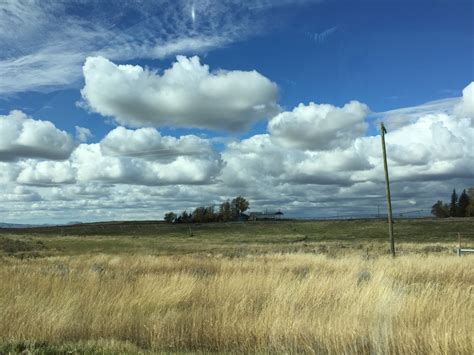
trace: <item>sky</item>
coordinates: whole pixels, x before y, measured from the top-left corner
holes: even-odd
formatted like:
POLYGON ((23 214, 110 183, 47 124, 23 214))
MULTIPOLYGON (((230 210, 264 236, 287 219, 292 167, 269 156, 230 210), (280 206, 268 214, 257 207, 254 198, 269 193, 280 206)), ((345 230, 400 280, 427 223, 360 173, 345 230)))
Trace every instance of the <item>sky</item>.
POLYGON ((249 199, 251 211, 282 210, 288 217, 311 218, 372 215, 386 211, 385 192, 379 124, 385 122, 394 214, 409 216, 427 215, 436 200, 448 200, 453 187, 459 191, 474 185, 474 3, 470 0, 291 0, 153 0, 105 0, 43 1, 0 0, 0 223, 59 223, 113 220, 162 219, 165 212, 189 210, 199 206, 217 204, 241 195, 249 199))

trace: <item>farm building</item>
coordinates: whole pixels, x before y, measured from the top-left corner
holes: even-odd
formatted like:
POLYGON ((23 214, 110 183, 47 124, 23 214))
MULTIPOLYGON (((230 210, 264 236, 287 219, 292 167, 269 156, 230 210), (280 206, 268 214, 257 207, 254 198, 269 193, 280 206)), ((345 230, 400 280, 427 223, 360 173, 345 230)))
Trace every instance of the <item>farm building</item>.
POLYGON ((250 217, 249 215, 244 213, 240 213, 238 217, 238 221, 248 221, 250 217))
POLYGON ((284 213, 279 210, 275 212, 264 211, 266 212, 251 212, 249 215, 249 219, 250 221, 267 220, 272 220, 281 219, 284 214, 284 213))

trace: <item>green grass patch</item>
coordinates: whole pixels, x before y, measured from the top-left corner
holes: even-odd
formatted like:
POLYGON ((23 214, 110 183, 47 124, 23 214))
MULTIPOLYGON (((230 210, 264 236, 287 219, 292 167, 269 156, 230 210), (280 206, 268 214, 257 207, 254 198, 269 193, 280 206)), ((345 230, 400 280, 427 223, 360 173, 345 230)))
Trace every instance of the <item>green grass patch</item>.
MULTIPOLYGON (((128 222, 83 224, 74 226, 21 229, 0 229, 0 253, 8 255, 73 255, 94 253, 117 254, 141 254, 164 255, 193 254, 222 254, 228 256, 235 256, 253 253, 292 252, 298 251, 309 252, 327 252, 332 248, 369 249, 377 245, 382 251, 387 240, 387 222, 383 220, 339 220, 337 221, 278 221, 200 224, 167 224, 159 222, 128 222)), ((474 245, 474 218, 460 218, 458 219, 438 219, 396 220, 394 225, 396 244, 417 244, 456 243, 458 231, 463 237, 465 245, 474 245)), ((428 247, 424 250, 446 250, 446 247, 428 247)))

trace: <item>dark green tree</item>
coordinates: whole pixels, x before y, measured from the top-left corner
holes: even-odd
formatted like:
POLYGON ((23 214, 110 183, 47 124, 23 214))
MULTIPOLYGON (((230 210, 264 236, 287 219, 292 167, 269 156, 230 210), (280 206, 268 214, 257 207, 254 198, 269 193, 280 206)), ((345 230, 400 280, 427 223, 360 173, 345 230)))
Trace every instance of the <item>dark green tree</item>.
POLYGON ((457 206, 457 216, 460 217, 465 217, 467 216, 468 208, 470 201, 468 194, 467 195, 466 190, 463 190, 463 191, 459 197, 458 203, 457 206))
POLYGON ((228 200, 220 205, 219 210, 220 219, 225 222, 232 220, 231 205, 231 204, 228 200))
POLYGON ((192 216, 193 222, 197 223, 201 223, 205 222, 206 208, 204 207, 198 207, 193 211, 192 216))
POLYGON ((217 218, 215 217, 217 217, 214 211, 214 206, 209 206, 205 208, 204 217, 204 222, 215 222, 217 218))
POLYGON ((192 215, 187 213, 186 209, 185 211, 183 211, 180 217, 179 216, 180 222, 184 223, 188 223, 192 222, 192 215))
POLYGON ((452 217, 456 217, 457 215, 457 208, 458 196, 455 189, 454 188, 451 197, 451 202, 449 208, 449 215, 452 217))
POLYGON ((172 212, 169 212, 165 214, 164 218, 165 222, 170 223, 174 223, 178 217, 176 213, 172 212))
POLYGON ((240 196, 239 196, 234 199, 233 199, 231 203, 235 210, 238 216, 241 213, 246 211, 249 207, 249 203, 244 197, 240 196))
POLYGON ((440 200, 438 200, 432 207, 431 212, 435 217, 440 218, 444 218, 449 217, 449 207, 440 200))

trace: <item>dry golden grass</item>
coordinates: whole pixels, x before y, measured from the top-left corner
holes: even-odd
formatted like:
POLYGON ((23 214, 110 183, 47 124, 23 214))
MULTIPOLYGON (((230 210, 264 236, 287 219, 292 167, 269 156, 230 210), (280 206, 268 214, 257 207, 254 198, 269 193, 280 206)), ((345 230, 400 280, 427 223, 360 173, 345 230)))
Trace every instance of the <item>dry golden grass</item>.
POLYGON ((144 351, 201 352, 353 354, 358 353, 389 354, 474 354, 474 257, 405 255, 394 259, 383 257, 366 260, 357 255, 337 258, 308 254, 273 254, 230 259, 221 257, 172 256, 168 257, 89 255, 20 260, 7 257, 0 259, 0 344, 13 344, 35 342, 59 347, 63 344, 78 344, 84 348, 126 352, 144 351))

